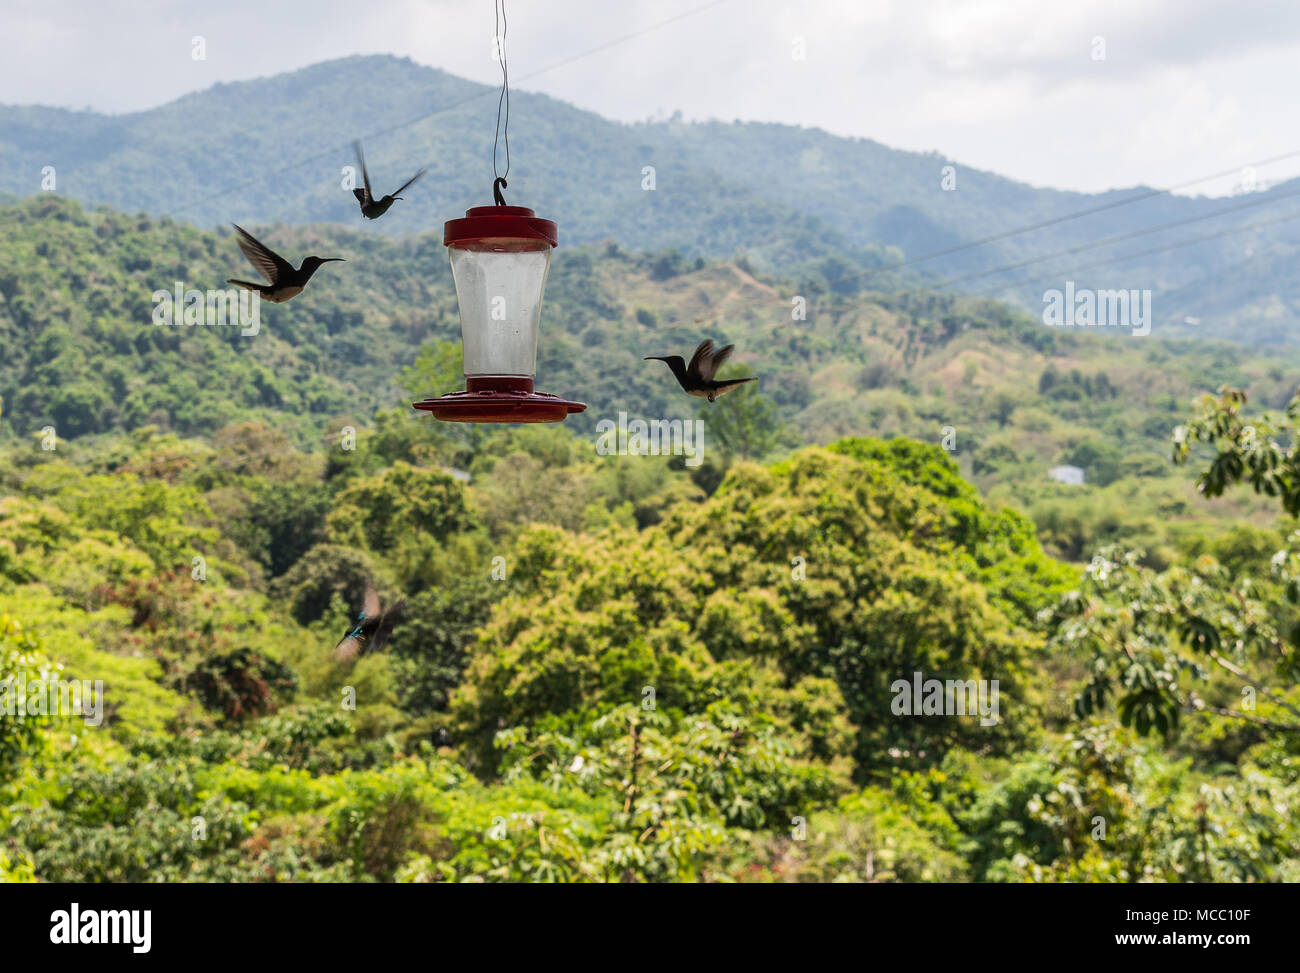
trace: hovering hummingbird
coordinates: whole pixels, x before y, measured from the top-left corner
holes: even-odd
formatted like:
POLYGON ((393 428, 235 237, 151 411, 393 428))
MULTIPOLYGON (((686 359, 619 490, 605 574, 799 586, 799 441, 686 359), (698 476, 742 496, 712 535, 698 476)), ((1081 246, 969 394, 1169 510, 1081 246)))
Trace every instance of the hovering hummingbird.
POLYGON ((657 360, 665 362, 669 367, 684 391, 693 396, 707 398, 709 402, 714 402, 716 398, 747 382, 755 381, 756 377, 725 380, 715 380, 714 376, 731 355, 735 345, 728 345, 714 352, 714 342, 707 338, 696 349, 689 363, 685 363, 681 356, 648 356, 643 360, 657 360))
POLYGON ((228 278, 227 282, 259 293, 263 299, 275 303, 283 303, 298 295, 319 267, 326 262, 341 261, 345 258, 324 258, 309 256, 304 259, 300 268, 295 270, 290 263, 268 248, 239 226, 232 224, 237 232, 239 247, 249 262, 271 283, 263 284, 228 278))
POLYGON ((402 198, 399 194, 420 178, 426 170, 422 168, 416 174, 393 193, 376 200, 373 196, 363 155, 360 141, 354 141, 353 145, 362 172, 364 189, 354 188, 353 192, 359 202, 362 214, 372 220, 384 215, 395 201, 402 198))
POLYGON ((356 624, 335 647, 336 656, 341 660, 349 660, 370 651, 379 651, 402 616, 405 601, 400 601, 386 610, 381 610, 377 594, 372 584, 367 583, 362 608, 356 624))

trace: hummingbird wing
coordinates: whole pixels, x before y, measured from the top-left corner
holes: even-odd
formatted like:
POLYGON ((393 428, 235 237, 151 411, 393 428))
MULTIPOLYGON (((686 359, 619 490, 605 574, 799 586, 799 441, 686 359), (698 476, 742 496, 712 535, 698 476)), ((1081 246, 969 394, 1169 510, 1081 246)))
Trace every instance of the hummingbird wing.
POLYGON ((391 195, 396 196, 402 192, 420 178, 426 171, 423 167, 410 179, 405 183, 396 189, 391 195))
POLYGON ((372 583, 368 582, 366 586, 363 602, 362 612, 365 618, 373 618, 379 616, 381 612, 380 604, 377 593, 372 583))
POLYGON ((357 194, 362 203, 367 205, 373 200, 373 196, 360 141, 355 139, 353 146, 362 172, 364 188, 364 197, 362 197, 358 191, 354 189, 354 194, 357 194))
POLYGON ((364 644, 364 640, 356 636, 350 634, 342 639, 335 647, 335 653, 337 658, 341 661, 345 661, 357 657, 360 653, 364 644))
POLYGON ((697 347, 690 360, 687 367, 687 373, 694 376, 701 376, 704 369, 708 367, 708 362, 712 359, 714 343, 711 339, 706 339, 697 347))
POLYGON ((371 638, 370 647, 371 651, 379 651, 386 642, 396 625, 402 618, 404 607, 404 601, 400 601, 384 613, 371 638))
POLYGON ((273 285, 277 285, 284 276, 295 274, 294 268, 285 260, 267 247, 238 225, 232 224, 238 234, 238 244, 246 259, 273 285))
POLYGON ((701 377, 706 381, 712 381, 719 369, 723 366, 734 350, 734 344, 730 344, 718 350, 709 359, 701 361, 701 377))

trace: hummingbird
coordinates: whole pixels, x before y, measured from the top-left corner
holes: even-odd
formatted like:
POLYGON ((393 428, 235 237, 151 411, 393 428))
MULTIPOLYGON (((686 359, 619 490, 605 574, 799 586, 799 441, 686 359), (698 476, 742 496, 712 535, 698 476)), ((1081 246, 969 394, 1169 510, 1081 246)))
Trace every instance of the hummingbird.
POLYGON ((363 155, 360 141, 354 141, 353 145, 363 176, 364 189, 354 188, 353 192, 359 202, 362 214, 369 219, 376 219, 385 214, 391 206, 393 202, 402 198, 399 194, 421 177, 426 170, 422 168, 413 176, 393 193, 376 200, 373 196, 363 155))
POLYGON ((363 605, 355 625, 335 646, 336 657, 341 660, 349 660, 370 651, 378 651, 386 641, 395 626, 401 619, 404 608, 404 601, 399 601, 386 610, 381 610, 379 600, 373 584, 367 583, 363 600, 363 605))
POLYGON ((665 362, 669 367, 684 391, 693 396, 707 398, 709 402, 714 402, 716 398, 747 382, 755 381, 756 377, 725 380, 715 380, 714 376, 731 355, 735 345, 729 344, 716 351, 712 339, 706 339, 696 349, 689 363, 685 363, 681 356, 648 356, 643 360, 657 360, 665 362))
POLYGON ((345 258, 324 258, 309 256, 304 259, 300 268, 295 270, 290 263, 271 250, 238 225, 232 224, 237 232, 239 247, 249 262, 271 283, 263 284, 228 278, 227 282, 259 293, 263 299, 275 303, 283 303, 298 295, 319 267, 326 262, 341 261, 345 258))

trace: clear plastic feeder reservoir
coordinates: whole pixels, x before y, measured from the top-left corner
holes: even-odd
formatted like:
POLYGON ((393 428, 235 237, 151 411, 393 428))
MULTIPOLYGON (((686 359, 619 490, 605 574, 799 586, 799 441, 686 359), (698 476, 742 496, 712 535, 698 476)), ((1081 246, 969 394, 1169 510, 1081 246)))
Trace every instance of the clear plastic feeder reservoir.
POLYGON ((471 208, 464 218, 446 222, 443 241, 449 250, 461 320, 466 390, 414 403, 415 408, 429 411, 440 420, 473 422, 554 422, 586 409, 585 404, 534 391, 541 307, 552 251, 558 241, 555 223, 536 217, 532 209, 500 205, 471 208))
POLYGON ((489 375, 533 377, 536 371, 536 351, 542 299, 552 248, 547 242, 497 239, 450 247, 450 258, 462 320, 464 371, 467 378, 489 375))

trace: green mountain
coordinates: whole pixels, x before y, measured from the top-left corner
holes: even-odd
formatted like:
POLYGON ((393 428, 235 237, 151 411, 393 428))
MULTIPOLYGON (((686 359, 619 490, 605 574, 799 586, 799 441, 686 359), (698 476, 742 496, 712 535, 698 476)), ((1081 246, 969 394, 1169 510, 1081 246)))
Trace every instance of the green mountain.
MULTIPOLYGON (((837 280, 841 290, 894 286, 896 278, 859 275, 876 267, 1047 221, 1043 228, 914 265, 908 273, 943 282, 1034 259, 1025 268, 958 281, 959 290, 975 291, 1032 281, 1004 292, 1038 315, 1044 290, 1072 279, 1079 287, 1151 289, 1155 332, 1277 344, 1290 342, 1300 303, 1300 282, 1291 268, 1300 249, 1300 220, 1278 223, 1188 246, 1168 247, 1236 227, 1300 214, 1300 181, 1226 201, 1165 195, 1112 207, 1150 191, 1140 187, 1093 196, 1026 186, 936 155, 897 151, 874 142, 789 126, 751 123, 615 123, 544 96, 515 92, 511 202, 525 203, 558 220, 565 247, 612 239, 635 252, 679 248, 689 258, 750 258, 758 267, 792 273, 797 294, 811 280, 837 280), (1122 236, 1129 239, 1044 261, 1043 256, 1122 236), (958 170, 955 190, 941 189, 942 168, 951 163, 958 170), (1053 223, 1065 214, 1098 208, 1086 218, 1053 223), (1147 250, 1162 251, 1097 267, 1099 263, 1147 250), (654 167, 655 189, 642 189, 647 166, 654 167), (1144 231, 1176 221, 1184 224, 1153 234, 1144 231)), ((0 193, 37 194, 44 166, 54 166, 59 194, 207 226, 228 223, 338 223, 397 236, 435 232, 445 219, 490 200, 491 89, 391 56, 340 59, 276 77, 214 87, 148 111, 115 116, 37 107, 0 107, 0 193), (377 224, 365 226, 341 180, 353 137, 365 137, 375 182, 396 184, 420 164, 431 171, 411 197, 377 224)))

